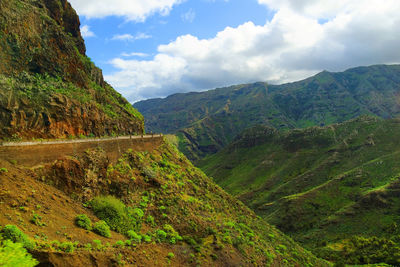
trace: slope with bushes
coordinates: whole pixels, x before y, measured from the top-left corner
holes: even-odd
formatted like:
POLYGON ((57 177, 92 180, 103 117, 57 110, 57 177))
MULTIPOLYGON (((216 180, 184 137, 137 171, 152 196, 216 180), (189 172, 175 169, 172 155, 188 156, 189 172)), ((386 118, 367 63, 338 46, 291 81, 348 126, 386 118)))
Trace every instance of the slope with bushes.
POLYGON ((150 99, 133 104, 144 116, 146 120, 146 126, 149 131, 177 134, 180 139, 180 149, 192 160, 196 161, 221 149, 231 142, 237 134, 250 127, 260 124, 268 125, 278 129, 287 129, 326 125, 339 122, 343 122, 361 115, 374 115, 384 118, 390 118, 400 114, 399 98, 400 78, 400 65, 376 65, 374 66, 353 68, 344 72, 334 73, 324 71, 310 78, 297 82, 280 85, 269 85, 265 83, 258 83, 232 86, 198 93, 176 94, 163 99, 150 99))
MULTIPOLYGON (((239 135, 235 141, 222 151, 206 159, 200 163, 201 168, 226 190, 236 196, 268 221, 310 249, 322 256, 330 258, 336 255, 332 251, 342 251, 351 255, 350 250, 346 249, 342 250, 349 238, 358 236, 386 238, 389 243, 393 241, 399 249, 398 241, 400 217, 398 212, 400 191, 400 146, 398 141, 400 137, 400 119, 383 120, 373 117, 362 117, 340 124, 287 131, 281 131, 265 126, 254 127, 239 135)), ((396 253, 395 260, 381 256, 391 264, 400 259, 400 254, 396 253)), ((348 263, 368 263, 367 260, 356 260, 348 263)), ((346 257, 338 252, 338 258, 346 257)), ((355 250, 355 254, 361 251, 355 250)))
POLYGON ((174 266, 261 266, 328 266, 329 264, 316 258, 278 230, 266 223, 240 202, 227 194, 192 164, 170 144, 165 143, 152 151, 142 152, 128 151, 116 162, 110 162, 102 150, 89 150, 82 157, 70 157, 60 158, 54 163, 28 170, 1 160, 1 165, 4 171, 0 174, 1 188, 0 196, 1 200, 0 211, 5 215, 0 218, 1 231, 3 238, 7 238, 6 229, 16 227, 29 237, 29 251, 42 263, 58 264, 63 261, 66 265, 76 266, 81 264, 109 266, 114 263, 132 265, 163 266, 167 264, 174 266))

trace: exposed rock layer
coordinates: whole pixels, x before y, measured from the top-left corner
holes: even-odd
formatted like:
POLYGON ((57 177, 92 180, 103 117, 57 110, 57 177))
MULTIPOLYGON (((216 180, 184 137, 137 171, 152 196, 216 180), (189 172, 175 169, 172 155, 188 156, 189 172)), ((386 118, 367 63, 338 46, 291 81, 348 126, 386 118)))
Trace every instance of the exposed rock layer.
POLYGON ((0 137, 7 138, 13 137, 20 138, 44 138, 65 137, 71 135, 103 135, 137 133, 143 132, 143 120, 141 115, 129 106, 131 105, 105 82, 101 70, 95 66, 85 54, 86 48, 79 29, 80 25, 79 18, 69 3, 65 0, 12 0, 0 2, 0 75, 0 118, 1 124, 0 137))

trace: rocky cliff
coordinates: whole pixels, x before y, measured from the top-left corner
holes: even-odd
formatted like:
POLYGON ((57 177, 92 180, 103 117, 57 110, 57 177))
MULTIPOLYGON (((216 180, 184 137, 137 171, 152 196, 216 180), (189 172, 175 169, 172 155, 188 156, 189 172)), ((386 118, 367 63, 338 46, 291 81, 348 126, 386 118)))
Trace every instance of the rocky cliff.
POLYGON ((103 135, 137 133, 143 133, 143 117, 118 93, 104 81, 102 71, 94 65, 85 54, 86 48, 79 29, 80 25, 79 18, 69 3, 65 0, 11 0, 0 2, 0 119, 2 126, 0 130, 0 138, 55 138, 73 135, 103 135))

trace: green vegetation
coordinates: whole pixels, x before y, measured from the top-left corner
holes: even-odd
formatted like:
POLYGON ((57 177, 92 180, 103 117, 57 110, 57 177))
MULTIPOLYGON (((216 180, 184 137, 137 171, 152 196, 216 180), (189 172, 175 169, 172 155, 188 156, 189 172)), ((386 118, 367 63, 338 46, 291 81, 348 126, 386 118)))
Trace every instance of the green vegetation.
POLYGON ((92 230, 92 223, 89 217, 85 214, 79 214, 81 215, 77 215, 75 219, 75 224, 80 227, 87 230, 92 230))
POLYGON ((113 230, 126 235, 128 231, 133 230, 137 230, 140 228, 141 222, 143 215, 143 210, 136 208, 132 209, 128 208, 118 199, 112 196, 101 196, 97 197, 91 201, 91 206, 93 210, 97 217, 106 222, 110 227, 113 230))
POLYGON ((25 249, 22 244, 18 243, 13 243, 13 242, 9 240, 4 240, 6 241, 1 241, 0 246, 0 266, 7 267, 13 267, 17 266, 30 267, 36 266, 38 263, 38 261, 32 258, 32 257, 25 249))
POLYGON ((31 241, 28 237, 28 236, 23 233, 17 226, 13 225, 7 225, 2 228, 1 233, 3 239, 10 240, 16 243, 20 243, 24 246, 23 247, 29 250, 33 250, 35 246, 34 242, 31 241))
POLYGON ((93 225, 93 231, 98 234, 105 237, 111 237, 111 233, 109 225, 105 221, 101 220, 97 222, 93 225))
MULTIPOLYGON (((65 158, 49 167, 48 171, 40 174, 46 176, 61 172, 63 180, 80 181, 81 175, 74 177, 74 169, 76 165, 86 166, 85 171, 96 183, 95 192, 106 192, 110 195, 94 197, 84 206, 91 209, 95 215, 112 229, 125 235, 127 240, 117 238, 117 234, 112 235, 109 246, 104 242, 98 244, 94 241, 89 245, 78 245, 75 250, 85 250, 106 251, 113 247, 124 250, 123 255, 133 251, 137 254, 143 250, 162 249, 155 254, 165 255, 173 249, 173 254, 178 248, 186 253, 174 254, 174 258, 168 258, 168 262, 176 260, 195 264, 214 265, 233 264, 225 259, 227 254, 235 258, 235 264, 239 262, 242 266, 267 265, 284 260, 287 266, 299 264, 303 266, 311 265, 320 266, 330 265, 316 258, 257 216, 240 202, 233 198, 216 185, 203 173, 192 165, 175 147, 165 142, 151 151, 139 152, 130 150, 111 164, 102 150, 88 150, 84 155, 73 158, 65 158), (269 235, 275 236, 272 240, 269 235)), ((108 236, 108 230, 99 230, 96 222, 92 230, 102 236, 108 236)), ((76 199, 89 196, 78 191, 76 199)), ((84 216, 78 216, 85 225, 89 225, 84 216)), ((118 260, 128 262, 127 257, 124 256, 118 260)))
POLYGON ((142 236, 138 234, 132 230, 129 230, 127 233, 128 238, 134 242, 136 243, 140 243, 142 239, 142 236))
POLYGON ((325 253, 325 257, 335 262, 352 264, 357 265, 361 265, 382 263, 386 263, 392 266, 399 266, 400 262, 400 243, 398 243, 398 236, 391 239, 372 237, 353 236, 349 240, 345 240, 341 243, 332 245, 333 247, 326 247, 320 251, 321 254, 325 253), (341 249, 335 248, 334 245, 335 245, 341 249))
POLYGON ((279 85, 270 85, 262 83, 239 85, 197 93, 176 94, 163 99, 150 99, 133 104, 145 117, 147 131, 170 133, 176 134, 179 139, 179 149, 192 160, 196 161, 208 155, 213 154, 232 142, 235 137, 247 128, 260 124, 268 125, 278 129, 288 129, 327 125, 338 122, 342 122, 363 115, 374 115, 384 118, 394 117, 400 114, 396 97, 400 82, 400 65, 378 65, 374 66, 353 68, 340 73, 323 72, 304 80, 294 83, 279 85))
POLYGON ((34 212, 33 211, 32 216, 30 220, 30 222, 38 226, 46 226, 46 223, 42 222, 42 216, 38 215, 38 214, 34 212))
POLYGON ((393 259, 385 258, 385 252, 379 257, 368 252, 363 253, 360 246, 344 242, 348 238, 354 235, 366 235, 389 239, 400 234, 397 225, 400 220, 398 209, 400 202, 397 196, 399 191, 400 157, 400 124, 398 119, 384 120, 372 117, 361 117, 341 124, 288 131, 281 131, 265 126, 254 127, 244 132, 236 138, 234 142, 220 152, 201 161, 201 168, 226 190, 241 199, 261 216, 294 238, 316 254, 324 258, 334 253, 321 249, 343 241, 349 256, 340 256, 348 259, 347 263, 358 263, 353 259, 358 253, 362 255, 371 254, 371 263, 385 262, 393 265, 393 259))

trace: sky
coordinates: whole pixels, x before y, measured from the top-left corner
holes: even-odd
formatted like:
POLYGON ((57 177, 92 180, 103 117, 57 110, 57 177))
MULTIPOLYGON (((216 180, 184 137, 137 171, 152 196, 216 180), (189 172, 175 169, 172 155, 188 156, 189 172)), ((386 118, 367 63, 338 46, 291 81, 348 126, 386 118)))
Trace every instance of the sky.
POLYGON ((106 80, 132 103, 140 100, 167 96, 171 94, 205 90, 232 85, 261 81, 273 84, 279 84, 303 79, 324 70, 333 71, 343 71, 352 67, 379 64, 396 64, 400 62, 400 0, 216 0, 69 0, 80 16, 82 34, 85 40, 88 56, 102 69, 106 80))

